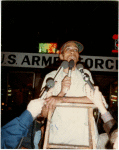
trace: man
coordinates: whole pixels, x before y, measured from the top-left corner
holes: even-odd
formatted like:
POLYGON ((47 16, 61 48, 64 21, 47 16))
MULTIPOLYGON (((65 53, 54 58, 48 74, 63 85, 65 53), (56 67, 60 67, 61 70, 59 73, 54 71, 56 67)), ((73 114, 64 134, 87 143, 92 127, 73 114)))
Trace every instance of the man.
MULTIPOLYGON (((47 102, 46 107, 47 108, 55 110, 52 117, 51 121, 50 130, 50 136, 49 141, 50 143, 69 144, 79 145, 82 141, 84 145, 88 144, 88 141, 86 142, 84 135, 88 135, 88 132, 86 126, 88 118, 86 118, 86 112, 85 111, 81 109, 76 110, 78 109, 61 108, 57 108, 55 109, 56 104, 59 103, 92 103, 92 101, 86 96, 85 87, 85 82, 82 77, 81 73, 77 70, 76 65, 79 60, 79 55, 83 50, 83 46, 80 42, 74 41, 67 41, 61 48, 61 53, 59 56, 62 61, 65 60, 69 62, 70 60, 74 60, 74 66, 72 70, 71 77, 68 77, 68 68, 64 69, 60 74, 58 79, 57 80, 51 97, 47 98, 46 101, 47 102), (81 115, 83 116, 85 124, 85 128, 81 127, 81 123, 77 120, 74 125, 70 120, 70 124, 68 121, 71 117, 75 116, 75 118, 81 117, 81 115), (80 127, 77 129, 75 125, 75 124, 80 127)), ((46 80, 50 77, 54 78, 56 73, 56 71, 50 72, 52 73, 47 74, 44 80, 42 87, 46 84, 46 80)), ((92 79, 91 74, 88 70, 84 69, 84 72, 88 74, 92 83, 94 83, 92 79)), ((96 135, 96 139, 97 141, 97 137, 96 135)))
POLYGON ((116 122, 110 113, 105 107, 102 100, 102 94, 99 90, 99 88, 95 86, 95 90, 93 93, 93 91, 89 86, 87 83, 85 87, 86 89, 87 97, 97 106, 100 111, 101 115, 101 117, 104 123, 103 126, 106 133, 101 134, 99 137, 98 143, 97 146, 98 149, 105 149, 106 145, 107 145, 107 141, 110 140, 110 142, 109 148, 111 148, 110 146, 114 145, 113 146, 113 149, 118 149, 118 126, 116 122))
MULTIPOLYGON (((62 46, 61 50, 61 54, 59 56, 61 61, 65 60, 69 61, 68 62, 73 59, 74 61, 74 66, 72 70, 71 78, 67 76, 68 72, 68 68, 64 69, 59 78, 57 82, 55 87, 54 88, 53 94, 54 96, 58 96, 57 100, 62 101, 58 99, 62 98, 65 94, 65 96, 69 95, 67 96, 69 97, 65 97, 65 102, 69 102, 68 103, 72 102, 93 103, 86 97, 85 93, 84 88, 85 83, 80 73, 76 68, 76 65, 79 60, 79 55, 83 50, 83 45, 80 43, 76 41, 68 41, 62 46), (72 83, 73 84, 75 85, 73 86, 77 86, 76 91, 74 91, 72 83), (74 76, 75 83, 73 83, 72 75, 73 76, 74 76), (71 98, 74 94, 75 95, 75 99, 73 96, 73 99, 71 98), (79 92, 79 90, 81 87, 81 92, 79 92), (75 77, 76 75, 76 79, 75 77), (67 90, 67 94, 66 92, 67 90)), ((44 87, 46 83, 47 78, 52 77, 52 78, 56 75, 56 71, 50 72, 52 73, 47 74, 44 80, 42 87, 44 87)), ((84 69, 84 72, 89 74, 91 82, 94 83, 92 79, 91 74, 88 70, 84 69)), ((51 101, 47 99, 46 101, 51 101)))

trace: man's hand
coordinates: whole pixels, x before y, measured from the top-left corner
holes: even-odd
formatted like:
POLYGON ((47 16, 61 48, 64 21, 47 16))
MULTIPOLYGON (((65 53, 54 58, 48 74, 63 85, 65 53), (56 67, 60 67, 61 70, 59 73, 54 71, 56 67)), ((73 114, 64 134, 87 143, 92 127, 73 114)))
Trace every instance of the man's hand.
POLYGON ((45 100, 45 104, 42 109, 41 114, 42 117, 47 118, 49 110, 54 111, 56 107, 56 104, 59 103, 63 102, 63 99, 60 97, 52 97, 54 96, 50 97, 45 100))
POLYGON ((45 101, 40 99, 39 97, 39 99, 31 100, 27 106, 27 110, 32 114, 33 119, 34 119, 40 114, 45 101))
POLYGON ((47 118, 49 109, 46 104, 46 101, 45 104, 42 108, 41 115, 42 117, 47 118))
MULTIPOLYGON (((45 105, 42 107, 41 116, 45 118, 47 118, 49 109, 47 105, 47 102, 45 100, 45 105)), ((46 98, 51 97, 53 92, 54 88, 52 88, 47 92, 46 97, 46 98)))
POLYGON ((50 97, 45 100, 46 102, 46 107, 50 110, 54 111, 56 107, 57 102, 58 103, 62 103, 63 101, 64 100, 60 97, 57 97, 53 96, 51 97, 50 97))
MULTIPOLYGON (((41 116, 45 118, 47 118, 49 109, 47 105, 47 102, 45 100, 45 105, 42 107, 41 116)), ((46 99, 52 96, 53 94, 54 87, 50 89, 49 90, 46 95, 46 99)), ((56 81, 55 84, 56 86, 56 81)))
POLYGON ((66 92, 70 89, 71 82, 71 78, 67 76, 62 80, 61 86, 61 90, 58 96, 64 96, 66 92))

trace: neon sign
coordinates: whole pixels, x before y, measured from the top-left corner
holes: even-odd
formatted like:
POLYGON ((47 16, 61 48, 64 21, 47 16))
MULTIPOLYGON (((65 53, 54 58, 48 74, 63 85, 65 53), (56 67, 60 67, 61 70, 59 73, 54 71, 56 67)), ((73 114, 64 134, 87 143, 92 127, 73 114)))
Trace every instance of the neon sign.
POLYGON ((50 54, 54 54, 52 53, 58 54, 59 54, 59 52, 61 51, 57 50, 57 43, 39 43, 39 53, 43 53, 46 54, 44 53, 50 54))

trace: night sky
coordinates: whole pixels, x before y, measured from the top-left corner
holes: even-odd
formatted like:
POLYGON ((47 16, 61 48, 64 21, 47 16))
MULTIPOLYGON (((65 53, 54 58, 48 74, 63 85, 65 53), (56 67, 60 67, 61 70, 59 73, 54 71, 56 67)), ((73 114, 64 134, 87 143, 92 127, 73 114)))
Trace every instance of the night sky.
POLYGON ((38 43, 43 42, 58 42, 58 48, 65 42, 69 40, 75 40, 81 42, 84 46, 84 51, 80 54, 84 55, 105 56, 112 56, 111 52, 114 47, 114 42, 112 38, 113 34, 118 34, 118 1, 60 1, 1 1, 1 38, 2 44, 1 51, 20 52, 25 52, 38 53, 38 43))

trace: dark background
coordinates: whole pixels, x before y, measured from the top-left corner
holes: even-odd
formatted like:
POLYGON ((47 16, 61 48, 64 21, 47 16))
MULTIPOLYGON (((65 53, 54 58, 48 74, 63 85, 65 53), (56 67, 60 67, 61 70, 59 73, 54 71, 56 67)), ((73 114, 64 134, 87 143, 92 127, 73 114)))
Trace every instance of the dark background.
POLYGON ((84 55, 105 56, 111 56, 112 54, 111 52, 114 47, 114 41, 111 37, 115 34, 118 34, 118 1, 16 1, 1 1, 1 33, 2 51, 19 52, 31 52, 38 53, 38 43, 43 42, 58 42, 58 50, 63 43, 69 40, 76 40, 81 42, 84 46, 84 51, 80 54, 84 55))

